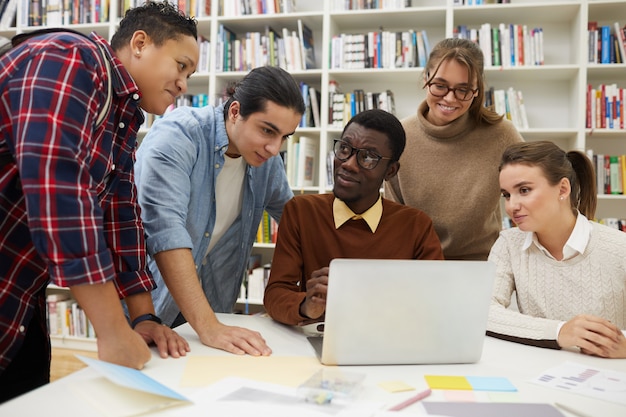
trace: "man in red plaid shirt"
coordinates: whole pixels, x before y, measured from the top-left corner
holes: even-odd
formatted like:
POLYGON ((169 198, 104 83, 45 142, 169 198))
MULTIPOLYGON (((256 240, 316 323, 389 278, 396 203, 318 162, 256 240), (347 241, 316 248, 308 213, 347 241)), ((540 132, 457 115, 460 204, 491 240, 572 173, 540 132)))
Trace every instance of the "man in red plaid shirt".
POLYGON ((96 331, 99 357, 104 360, 141 369, 151 356, 147 343, 155 343, 162 357, 184 355, 189 349, 187 342, 166 326, 162 326, 154 313, 150 292, 156 286, 146 266, 144 234, 137 203, 133 174, 136 133, 143 121, 142 110, 161 115, 178 95, 187 92, 187 79, 195 70, 198 60, 196 21, 179 13, 175 7, 166 3, 151 2, 127 12, 109 46, 101 36, 60 32, 34 37, 0 57, 0 403, 49 381, 50 347, 46 325, 45 292, 48 283, 68 287, 92 323, 96 331), (96 121, 106 103, 111 105, 102 124, 96 121), (132 327, 124 313, 120 298, 126 301, 132 327))

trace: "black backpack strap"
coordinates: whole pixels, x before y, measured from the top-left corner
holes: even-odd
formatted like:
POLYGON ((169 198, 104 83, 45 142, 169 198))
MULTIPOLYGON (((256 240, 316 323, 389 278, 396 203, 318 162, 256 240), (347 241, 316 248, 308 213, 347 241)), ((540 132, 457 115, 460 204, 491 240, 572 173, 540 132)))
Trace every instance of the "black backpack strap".
POLYGON ((22 33, 16 35, 11 38, 11 46, 14 47, 31 38, 42 35, 61 32, 66 33, 71 33, 85 37, 89 39, 88 36, 82 33, 75 30, 62 28, 53 27, 51 28, 44 28, 36 30, 30 32, 22 33))
MULTIPOLYGON (((73 33, 84 37, 95 43, 93 40, 83 33, 71 29, 57 28, 43 28, 27 33, 23 33, 13 36, 10 43, 7 43, 0 48, 0 56, 12 48, 33 37, 47 34, 60 32, 69 33, 73 33)), ((104 121, 112 103, 112 75, 109 61, 107 55, 102 47, 96 43, 96 45, 102 56, 104 62, 107 75, 107 96, 103 105, 96 119, 96 127, 99 127, 104 121)), ((12 155, 9 153, 4 154, 0 154, 0 169, 13 161, 12 155)))
POLYGON ((101 108, 100 112, 96 120, 96 127, 100 126, 104 121, 111 107, 112 103, 112 74, 109 61, 107 55, 102 47, 98 43, 97 46, 100 51, 102 55, 103 60, 105 64, 105 70, 107 74, 107 96, 104 104, 101 108))
POLYGON ((0 154, 0 169, 12 162, 13 160, 12 156, 10 152, 8 152, 4 154, 0 154))

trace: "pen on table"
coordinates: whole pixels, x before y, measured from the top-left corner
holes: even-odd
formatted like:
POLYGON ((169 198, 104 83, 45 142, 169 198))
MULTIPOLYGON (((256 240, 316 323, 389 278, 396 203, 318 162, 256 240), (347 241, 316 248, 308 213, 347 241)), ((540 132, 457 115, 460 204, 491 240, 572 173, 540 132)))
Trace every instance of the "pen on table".
POLYGON ((559 403, 555 402, 555 406, 575 416, 580 417, 591 417, 591 416, 587 414, 573 408, 569 406, 559 403))
POLYGON ((389 411, 398 411, 403 409, 431 395, 432 391, 431 389, 426 389, 428 390, 423 391, 392 407, 387 410, 389 411))

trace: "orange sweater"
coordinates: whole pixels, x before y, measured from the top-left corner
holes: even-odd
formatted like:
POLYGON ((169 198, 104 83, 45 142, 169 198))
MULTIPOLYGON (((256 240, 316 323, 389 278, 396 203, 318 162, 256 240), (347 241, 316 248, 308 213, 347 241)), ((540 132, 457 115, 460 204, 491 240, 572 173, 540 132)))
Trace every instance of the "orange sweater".
POLYGON ((264 305, 270 316, 279 322, 294 325, 306 320, 299 312, 299 307, 306 294, 306 282, 314 270, 329 266, 330 261, 335 258, 418 259, 443 259, 443 252, 431 220, 426 214, 416 209, 383 199, 383 214, 376 233, 372 233, 365 220, 350 220, 342 225, 339 229, 335 229, 332 207, 334 198, 334 194, 296 196, 285 205, 279 228, 278 237, 274 253, 269 281, 265 291, 264 305))

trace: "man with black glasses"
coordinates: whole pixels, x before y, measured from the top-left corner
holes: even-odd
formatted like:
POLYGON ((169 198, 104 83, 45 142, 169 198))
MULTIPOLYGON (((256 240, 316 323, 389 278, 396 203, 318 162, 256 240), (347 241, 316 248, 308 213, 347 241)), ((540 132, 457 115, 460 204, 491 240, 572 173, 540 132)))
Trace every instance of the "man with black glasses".
POLYGON ((406 143, 405 131, 397 118, 384 110, 368 110, 355 115, 345 127, 340 139, 334 141, 334 193, 296 196, 285 205, 279 229, 269 281, 265 291, 264 306, 271 317, 280 322, 292 325, 323 321, 324 317, 330 260, 337 258, 418 259, 442 260, 443 256, 439 239, 434 230, 431 219, 423 212, 382 198, 380 192, 383 182, 395 176, 400 168, 399 160, 406 143))

